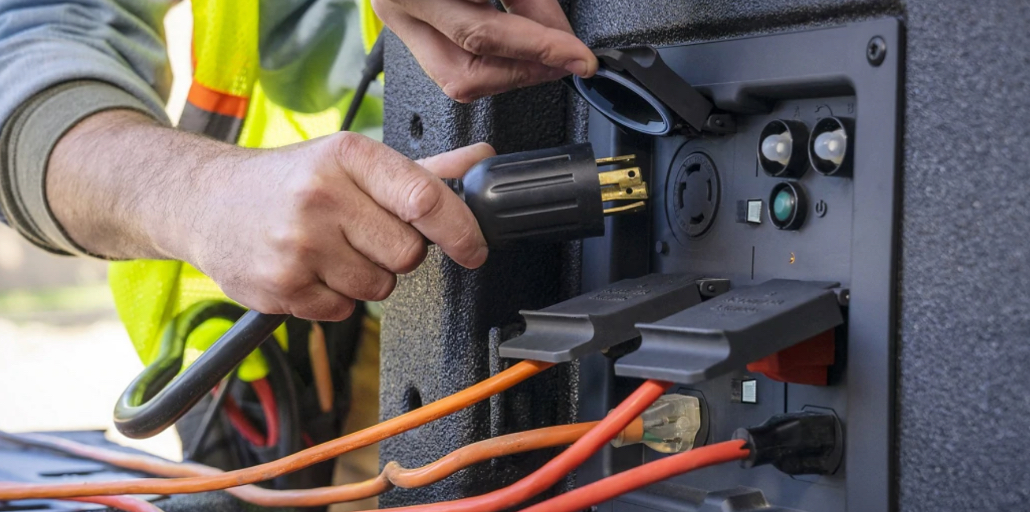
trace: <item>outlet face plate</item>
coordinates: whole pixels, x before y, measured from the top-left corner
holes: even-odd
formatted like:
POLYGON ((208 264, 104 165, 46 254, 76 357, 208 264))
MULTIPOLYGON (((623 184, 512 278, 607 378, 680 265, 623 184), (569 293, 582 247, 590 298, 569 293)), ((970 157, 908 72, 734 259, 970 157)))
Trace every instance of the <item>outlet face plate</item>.
MULTIPOLYGON (((789 180, 770 176, 759 168, 757 156, 758 135, 768 122, 783 119, 799 120, 812 127, 818 118, 829 112, 835 115, 856 111, 855 97, 779 101, 770 114, 742 116, 738 118, 738 132, 732 136, 688 140, 682 137, 663 137, 654 141, 652 186, 655 204, 665 204, 666 208, 654 208, 653 237, 669 244, 668 253, 652 256, 652 270, 664 273, 676 272, 687 267, 700 274, 729 278, 739 284, 757 284, 772 278, 784 278, 839 282, 847 288, 851 278, 851 233, 853 202, 853 181, 849 178, 825 176, 809 168, 801 178, 789 180), (699 155, 706 155, 720 172, 716 183, 722 187, 712 195, 723 199, 710 229, 700 236, 688 236, 681 221, 671 214, 670 204, 678 204, 682 199, 668 192, 677 192, 682 163, 699 155), (798 230, 781 230, 772 224, 769 213, 770 193, 775 185, 789 181, 799 186, 808 194, 806 220, 798 230), (736 216, 738 202, 761 201, 761 224, 748 223, 736 216), (673 162, 668 170, 661 169, 662 162, 673 162)), ((696 195, 682 194, 688 199, 704 200, 696 195)), ((684 210, 701 209, 684 205, 684 210)))
MULTIPOLYGON (((891 456, 893 417, 895 259, 900 135, 899 107, 902 25, 892 18, 816 30, 664 48, 658 50, 667 64, 737 120, 737 134, 688 140, 682 136, 650 137, 622 132, 597 112, 590 113, 589 136, 598 156, 636 152, 650 170, 652 197, 650 219, 610 219, 606 238, 584 242, 584 292, 638 274, 686 272, 731 280, 732 287, 756 284, 775 278, 838 282, 849 291, 844 358, 847 366, 825 387, 777 383, 760 375, 739 372, 685 389, 707 401, 707 443, 727 440, 738 426, 757 425, 775 413, 811 409, 833 411, 845 422, 845 462, 834 476, 790 477, 769 466, 746 470, 730 463, 685 475, 601 506, 600 510, 751 510, 757 507, 754 492, 774 506, 807 511, 885 512, 893 507, 893 464, 891 456), (824 176, 810 167, 799 179, 775 178, 758 168, 759 133, 772 120, 802 121, 810 131, 819 119, 831 116, 852 120, 853 176, 824 176), (807 218, 798 230, 780 230, 770 221, 769 200, 773 186, 788 180, 801 188, 807 197, 807 218), (679 207, 695 214, 703 208, 681 204, 684 198, 703 201, 710 196, 718 200, 710 225, 699 235, 690 233, 679 207), (718 179, 681 182, 684 163, 700 154, 705 154, 717 170, 718 179), (877 66, 866 59, 866 45, 877 35, 886 41, 888 54, 877 66), (747 201, 761 200, 761 224, 746 223, 747 201), (741 382, 758 391, 756 403, 741 402, 741 382), (702 182, 718 184, 711 195, 690 186, 702 182), (647 241, 631 233, 642 228, 651 236, 647 241)), ((637 383, 613 376, 610 360, 598 355, 581 361, 580 406, 582 420, 596 419, 637 383)), ((662 456, 645 448, 627 447, 592 461, 579 472, 580 485, 662 456)))

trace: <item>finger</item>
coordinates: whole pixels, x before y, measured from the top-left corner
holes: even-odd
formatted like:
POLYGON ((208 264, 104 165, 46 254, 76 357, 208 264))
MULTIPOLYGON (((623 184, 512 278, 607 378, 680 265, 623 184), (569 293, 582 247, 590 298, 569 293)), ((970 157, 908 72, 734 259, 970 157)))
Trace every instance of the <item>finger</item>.
POLYGON ((484 159, 497 155, 492 146, 486 143, 479 143, 467 146, 420 160, 416 162, 440 178, 462 178, 470 168, 484 159))
POLYGON ((355 205, 355 211, 361 212, 359 221, 341 224, 341 230, 352 247, 363 256, 383 269, 396 274, 406 274, 418 267, 425 258, 427 250, 423 235, 412 226, 403 222, 394 215, 385 210, 368 197, 363 196, 350 200, 363 203, 355 205))
POLYGON ((320 277, 330 289, 339 294, 359 300, 374 301, 381 301, 388 297, 396 285, 396 276, 377 265, 350 247, 346 247, 330 261, 328 265, 323 265, 319 272, 320 277))
POLYGON ((459 102, 467 103, 484 96, 505 92, 512 89, 556 80, 567 74, 564 70, 559 70, 539 64, 498 57, 483 57, 473 55, 455 45, 442 34, 426 23, 402 14, 396 14, 389 26, 406 44, 429 77, 438 84, 447 96, 459 102))
POLYGON ((403 0, 403 6, 409 15, 427 23, 446 36, 455 44, 469 53, 482 56, 494 56, 539 63, 549 67, 563 69, 584 77, 593 75, 597 67, 597 59, 586 45, 568 31, 548 27, 523 16, 499 11, 487 4, 477 4, 462 0, 436 0, 429 2, 422 0, 403 0))
POLYGON ((567 32, 571 34, 573 30, 565 13, 562 9, 557 0, 507 0, 502 2, 507 12, 533 20, 545 26, 567 32))
POLYGON ((352 314, 355 308, 355 303, 354 299, 343 295, 331 289, 327 285, 321 284, 312 286, 301 295, 289 301, 285 306, 285 310, 295 317, 308 320, 332 322, 345 320, 352 314))
POLYGON ((487 254, 486 242, 473 215, 464 202, 437 177, 421 166, 385 145, 354 133, 341 133, 336 135, 336 155, 340 166, 359 188, 385 209, 416 228, 456 262, 469 268, 476 268, 485 262, 487 254))
POLYGON ((285 297, 276 290, 260 292, 251 286, 239 292, 234 288, 227 288, 223 290, 229 297, 250 309, 268 314, 288 314, 302 319, 321 321, 340 321, 350 317, 355 307, 353 299, 344 296, 330 289, 323 282, 314 282, 285 297))

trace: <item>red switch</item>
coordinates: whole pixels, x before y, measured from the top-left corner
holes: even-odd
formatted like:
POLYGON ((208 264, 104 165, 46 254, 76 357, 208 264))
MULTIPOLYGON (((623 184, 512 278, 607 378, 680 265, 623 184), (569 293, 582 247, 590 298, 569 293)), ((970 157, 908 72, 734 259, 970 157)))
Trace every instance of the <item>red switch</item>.
POLYGON ((747 365, 748 371, 762 374, 771 379, 781 382, 825 386, 828 378, 828 370, 835 360, 835 331, 831 329, 800 343, 747 365))

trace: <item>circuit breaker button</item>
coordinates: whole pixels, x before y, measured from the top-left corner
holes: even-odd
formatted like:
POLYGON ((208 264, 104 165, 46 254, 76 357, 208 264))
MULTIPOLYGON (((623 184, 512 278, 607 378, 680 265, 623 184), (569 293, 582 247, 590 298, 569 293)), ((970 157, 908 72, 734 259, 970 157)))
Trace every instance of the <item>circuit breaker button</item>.
POLYGON ((525 333, 501 345, 499 351, 501 357, 533 360, 556 363, 567 362, 593 352, 597 352, 641 336, 634 325, 640 322, 651 322, 700 303, 701 297, 697 284, 699 276, 679 274, 668 275, 652 274, 643 277, 620 281, 601 290, 585 294, 538 311, 520 311, 526 322, 525 333))
POLYGON ((835 330, 829 330, 805 341, 776 353, 763 358, 747 365, 748 371, 762 374, 769 378, 780 382, 824 386, 828 384, 829 368, 835 363, 835 330))

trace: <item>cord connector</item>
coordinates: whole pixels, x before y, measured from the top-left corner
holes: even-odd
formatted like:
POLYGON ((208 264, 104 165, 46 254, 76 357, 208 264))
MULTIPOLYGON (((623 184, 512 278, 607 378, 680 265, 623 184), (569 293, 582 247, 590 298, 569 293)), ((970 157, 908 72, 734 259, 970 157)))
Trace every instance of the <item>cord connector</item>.
POLYGON ((610 442, 615 448, 641 443, 660 453, 679 453, 692 449, 701 426, 701 409, 698 397, 678 394, 667 394, 657 399, 645 412, 610 442))
POLYGON ((835 472, 840 465, 843 453, 843 434, 840 421, 835 414, 804 411, 775 415, 759 426, 738 429, 732 438, 744 440, 751 452, 749 457, 741 461, 742 467, 749 468, 767 464, 771 464, 782 472, 792 475, 815 474, 827 475, 835 472))

